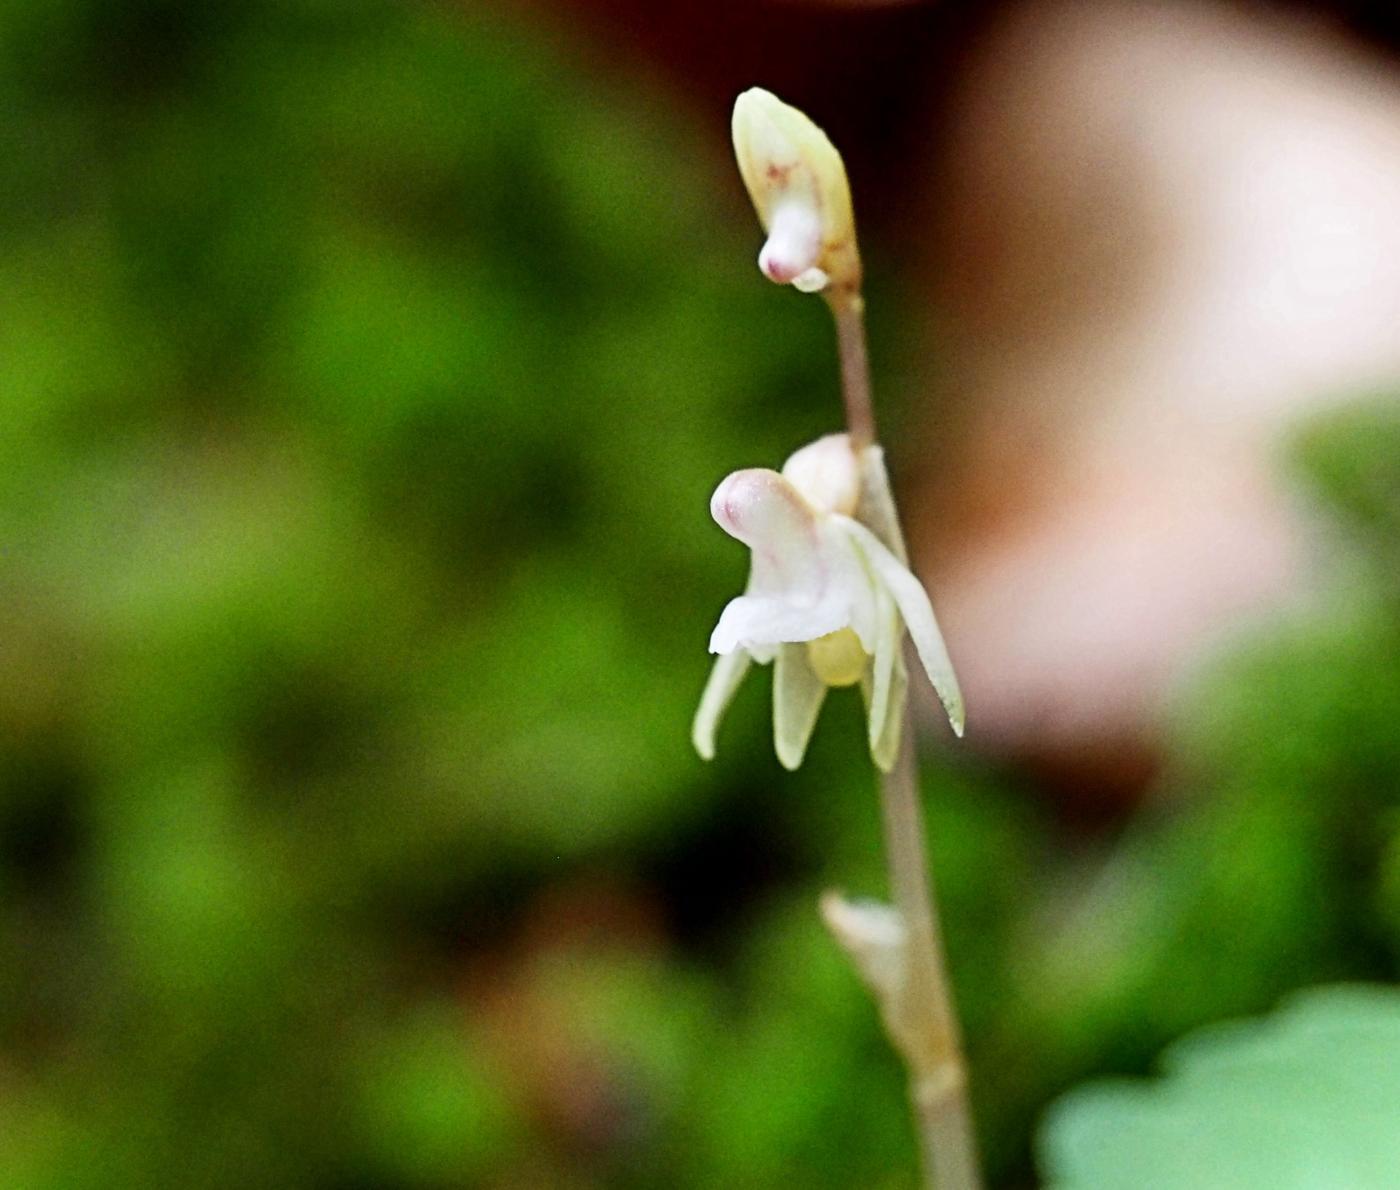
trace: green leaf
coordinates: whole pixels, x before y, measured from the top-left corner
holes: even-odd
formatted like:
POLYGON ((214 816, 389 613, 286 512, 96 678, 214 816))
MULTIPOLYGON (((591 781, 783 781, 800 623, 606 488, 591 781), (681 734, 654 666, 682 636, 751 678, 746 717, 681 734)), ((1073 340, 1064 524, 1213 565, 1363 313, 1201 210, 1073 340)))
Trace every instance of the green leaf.
POLYGON ((1273 1017, 1204 1028, 1165 1051, 1162 1080, 1109 1080, 1077 1089, 1052 1106, 1040 1134, 1039 1157, 1046 1184, 1059 1190, 1209 1190, 1213 1187, 1314 1190, 1329 1187, 1363 1190, 1400 1186, 1400 992, 1394 989, 1355 985, 1315 989, 1291 999, 1273 1017))

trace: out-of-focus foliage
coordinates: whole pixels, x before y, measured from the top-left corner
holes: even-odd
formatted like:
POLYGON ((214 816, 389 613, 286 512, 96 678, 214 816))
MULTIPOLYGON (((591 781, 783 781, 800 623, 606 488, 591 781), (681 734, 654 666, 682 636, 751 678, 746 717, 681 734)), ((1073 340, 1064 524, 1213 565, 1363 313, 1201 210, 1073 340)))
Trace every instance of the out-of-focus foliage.
POLYGON ((1398 441, 1395 402, 1390 397, 1362 402, 1305 429, 1280 465, 1297 478, 1299 491, 1320 494, 1319 530, 1333 557, 1313 599, 1283 620, 1243 629, 1178 694, 1169 766, 1156 803, 1090 861, 1072 856, 1010 959, 1016 994, 986 1040, 985 1063, 1018 1071, 1019 1093, 1033 1100, 1102 1068, 1144 1070, 1154 1049, 1204 1021, 1267 1008, 1285 990, 1339 977, 1394 977, 1400 946, 1400 899, 1395 892, 1400 760, 1400 587, 1388 560, 1394 541, 1380 527, 1400 488, 1400 454, 1383 446, 1398 441))
MULTIPOLYGON (((742 563, 706 525, 706 494, 735 458, 765 462, 828 424, 807 396, 825 362, 819 322, 796 320, 778 335, 747 275, 752 235, 741 192, 714 185, 693 132, 657 101, 580 86, 546 36, 415 4, 58 2, 0 5, 0 143, 4 146, 0 345, 0 594, 0 1185, 474 1185, 542 1149, 508 1039, 479 1022, 460 981, 506 943, 531 892, 586 857, 625 880, 665 861, 726 785, 689 754, 684 724, 704 673, 706 622, 742 563)), ((617 1062, 667 1133, 711 1013, 674 1016, 696 976, 654 954, 623 952, 599 970, 600 1049, 625 1036, 617 1062)), ((558 996, 573 1001, 580 972, 563 963, 558 996)))
POLYGON ((1400 995, 1395 990, 1345 986, 1310 991, 1267 1019, 1209 1027, 1172 1046, 1162 1058, 1164 1079, 1157 1083, 1105 1082, 1078 1090, 1057 1103, 1048 1117, 1040 1149, 1047 1185, 1062 1190, 1197 1190, 1210 1187, 1271 1187, 1288 1190, 1327 1186, 1382 1190, 1394 1186, 1400 1169, 1400 1133, 1393 1124, 1400 1115, 1400 995))
MULTIPOLYGON (((552 29, 515 27, 444 7, 295 0, 227 5, 0 0, 0 409, 0 1185, 17 1187, 910 1186, 914 1159, 900 1076, 864 994, 815 920, 821 887, 879 892, 879 832, 856 695, 833 699, 802 773, 782 775, 771 755, 765 682, 742 690, 711 767, 693 757, 686 738, 711 623, 746 563, 705 515, 707 495, 727 469, 779 460, 838 421, 830 335, 818 304, 765 287, 752 265, 758 234, 730 161, 658 93, 600 82, 552 29)), ((1388 531, 1395 458, 1362 415, 1310 438, 1307 468, 1351 532, 1331 595, 1297 621, 1263 628, 1182 694, 1169 806, 1125 837, 1086 845, 999 777, 969 765, 928 767, 930 834, 992 1169, 1025 1168, 1031 1120, 1055 1091, 1098 1069, 1141 1069, 1164 1042, 1196 1022, 1269 1004, 1280 991, 1327 975, 1390 975, 1400 938, 1399 625, 1388 531)))

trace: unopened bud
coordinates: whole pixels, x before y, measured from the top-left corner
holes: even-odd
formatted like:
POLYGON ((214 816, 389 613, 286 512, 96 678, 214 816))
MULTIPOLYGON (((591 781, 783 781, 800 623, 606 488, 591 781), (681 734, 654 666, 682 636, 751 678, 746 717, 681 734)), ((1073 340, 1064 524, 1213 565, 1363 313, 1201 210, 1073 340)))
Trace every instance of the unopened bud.
POLYGON ((849 189, 842 157, 827 137, 805 114, 760 88, 750 88, 736 99, 732 123, 733 140, 740 172, 768 238, 759 256, 760 269, 772 280, 812 293, 833 285, 855 292, 860 287, 860 269, 849 189))

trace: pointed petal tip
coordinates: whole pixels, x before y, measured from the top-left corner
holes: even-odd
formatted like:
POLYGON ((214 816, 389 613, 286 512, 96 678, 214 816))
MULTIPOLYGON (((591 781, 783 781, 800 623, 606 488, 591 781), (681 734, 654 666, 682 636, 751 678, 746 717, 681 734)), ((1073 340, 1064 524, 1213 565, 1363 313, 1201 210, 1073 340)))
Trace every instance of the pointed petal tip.
POLYGON ((827 687, 811 669, 804 644, 789 644, 782 645, 775 658, 773 681, 773 722, 775 749, 780 763, 789 771, 795 771, 801 766, 827 693, 827 687))
POLYGON ((720 656, 713 665, 692 724, 691 741, 700 757, 707 762, 715 756, 715 741, 718 728, 728 706, 749 667, 750 659, 746 652, 720 656))
POLYGON ((953 733, 958 739, 962 739, 965 734, 966 720, 965 709, 959 692, 955 692, 955 697, 944 703, 944 707, 953 733))
POLYGON ((692 723, 690 738, 694 749, 702 760, 709 761, 713 759, 715 752, 715 730, 717 715, 709 708, 703 702, 692 723))

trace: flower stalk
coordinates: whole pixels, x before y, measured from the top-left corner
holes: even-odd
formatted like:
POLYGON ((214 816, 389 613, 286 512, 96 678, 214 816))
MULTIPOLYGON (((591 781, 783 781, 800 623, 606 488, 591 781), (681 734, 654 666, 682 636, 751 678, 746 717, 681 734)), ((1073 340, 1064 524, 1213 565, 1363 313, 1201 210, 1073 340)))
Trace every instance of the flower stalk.
MULTIPOLYGON (((847 428, 846 447, 856 462, 859 493, 850 516, 875 543, 856 553, 868 562, 889 553, 880 572, 904 619, 881 619, 898 630, 894 651, 899 654, 908 627, 921 660, 958 736, 963 730, 962 700, 926 595, 927 618, 907 584, 922 590, 907 569, 907 552, 879 447, 871 391, 859 254, 844 163, 826 136, 805 115, 757 87, 739 96, 732 129, 740 170, 768 237, 758 262, 766 277, 804 292, 821 292, 834 317, 847 428)), ((905 1064, 926 1185, 937 1190, 977 1190, 981 1183, 967 1092, 967 1078, 930 877, 910 700, 906 696, 902 658, 875 668, 896 671, 874 700, 868 674, 863 687, 871 715, 871 748, 878 773, 892 906, 849 900, 832 891, 821 898, 822 917, 876 1000, 888 1037, 905 1064)), ((697 748, 712 749, 717 712, 707 718, 704 705, 697 719, 697 748)), ((783 763, 799 763, 821 702, 816 693, 814 708, 803 724, 799 748, 789 747, 783 763)), ((782 757, 786 711, 775 672, 775 726, 782 757)), ((720 656, 717 676, 764 655, 751 647, 741 662, 720 656)), ((857 634, 844 630, 858 652, 864 641, 858 616, 852 616, 857 634)), ((776 637, 814 643, 815 629, 776 637)), ((794 465, 812 446, 785 465, 783 474, 802 479, 794 465)), ((824 455, 822 493, 830 487, 831 463, 824 455)), ((713 677, 706 696, 714 709, 717 681, 713 677)), ((830 500, 835 522, 847 520, 830 500)), ((811 497, 811 479, 797 489, 811 497)), ((817 666, 818 687, 827 680, 817 666)))
MULTIPOLYGON (((901 962, 883 988, 870 985, 880 1007, 886 1030, 908 1070, 910 1099, 919 1136, 926 1182, 937 1190, 975 1190, 981 1183, 967 1092, 966 1070, 929 870, 914 738, 912 703, 906 701, 901 744, 895 766, 880 778, 881 804, 890 889, 902 931, 901 962)), ((835 322, 844 401, 850 437, 876 439, 862 298, 857 294, 833 293, 827 297, 835 322)), ((863 501, 860 514, 878 535, 894 537, 891 544, 903 559, 906 552, 893 500, 863 501)), ((851 952, 851 934, 832 927, 832 909, 841 899, 830 892, 823 900, 823 915, 839 941, 851 952)))

